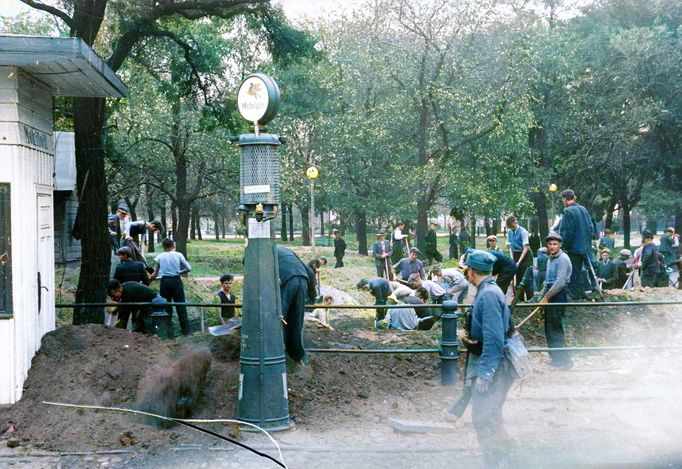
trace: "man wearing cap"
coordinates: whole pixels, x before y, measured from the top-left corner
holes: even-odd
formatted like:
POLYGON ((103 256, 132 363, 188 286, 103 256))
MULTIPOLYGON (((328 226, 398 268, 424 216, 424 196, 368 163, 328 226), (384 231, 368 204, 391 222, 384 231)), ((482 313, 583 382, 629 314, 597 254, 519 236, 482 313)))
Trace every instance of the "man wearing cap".
MULTIPOLYGON (((517 273, 516 277, 517 287, 522 283, 529 267, 532 269, 533 258, 529 242, 529 234, 527 230, 518 224, 517 219, 513 216, 509 216, 506 220, 508 244, 512 252, 512 256, 517 266, 517 273)), ((529 284, 524 284, 524 289, 526 293, 526 297, 529 298, 533 295, 532 282, 532 278, 529 284)))
POLYGON ((385 240, 385 233, 381 230, 376 233, 377 239, 372 247, 373 255, 377 272, 377 276, 388 279, 390 279, 390 268, 389 270, 390 259, 393 252, 390 243, 385 240))
POLYGON ((346 244, 345 240, 341 236, 339 229, 333 228, 332 232, 334 236, 334 256, 336 260, 335 268, 339 268, 344 267, 343 258, 345 256, 346 244))
POLYGON ((443 269, 441 265, 437 264, 431 270, 431 275, 432 279, 439 284, 446 290, 447 294, 450 298, 455 298, 458 303, 462 304, 468 295, 469 287, 469 283, 461 272, 455 268, 449 268, 443 269))
POLYGON ((122 227, 122 243, 130 248, 133 254, 133 259, 146 263, 146 260, 139 246, 135 240, 136 237, 145 233, 147 229, 151 234, 155 232, 163 232, 163 225, 159 219, 155 219, 150 222, 140 220, 128 223, 124 231, 122 227))
POLYGON ((400 261, 408 252, 408 234, 405 229, 405 223, 402 221, 398 221, 396 228, 392 232, 391 236, 392 250, 393 254, 391 259, 392 263, 396 263, 400 261))
MULTIPOLYGON (((572 265, 569 256, 561 250, 562 238, 559 234, 552 232, 546 238, 546 245, 549 258, 547 268, 546 278, 543 287, 541 303, 554 305, 545 307, 545 335, 549 348, 565 348, 563 325, 562 321, 567 307, 559 305, 567 302, 567 285, 571 280, 572 265)), ((573 365, 567 352, 563 351, 550 351, 550 365, 569 369, 573 365)))
POLYGON ((407 281, 412 273, 418 273, 421 278, 425 278, 425 271, 422 262, 418 259, 420 252, 418 248, 412 247, 409 252, 408 257, 402 259, 397 263, 393 265, 393 268, 396 273, 403 281, 407 281))
POLYGON ((576 202, 574 190, 568 189, 561 193, 564 206, 564 213, 557 230, 563 241, 562 248, 571 260, 572 268, 571 280, 568 286, 568 295, 573 299, 587 299, 584 278, 583 269, 591 275, 592 270, 588 256, 591 251, 591 243, 595 236, 595 229, 593 221, 585 208, 576 202))
POLYGON ((642 250, 640 258, 641 268, 641 287, 655 287, 656 281, 660 268, 659 269, 658 251, 656 246, 653 241, 653 233, 646 228, 642 233, 642 250))
POLYGON ((120 248, 119 233, 117 232, 118 228, 118 217, 114 214, 110 214, 108 217, 108 221, 109 239, 113 253, 116 254, 118 249, 120 248))
POLYGON ((430 228, 427 232, 424 237, 424 250, 426 259, 429 264, 433 263, 434 259, 437 262, 442 262, 442 256, 439 252, 437 248, 437 235, 436 230, 439 226, 438 223, 431 223, 430 228))
MULTIPOLYGON (((517 271, 517 264, 512 258, 501 252, 497 251, 488 251, 495 259, 491 275, 496 276, 496 283, 506 296, 507 290, 517 271)), ((465 251, 467 255, 474 251, 471 247, 465 251)))
POLYGON ((150 285, 150 278, 143 263, 132 259, 132 253, 129 247, 124 246, 118 249, 116 253, 120 259, 120 264, 116 266, 115 272, 113 278, 117 280, 122 284, 131 281, 143 283, 145 285, 150 285))
POLYGON ((502 252, 502 251, 497 245, 497 236, 495 235, 489 235, 486 239, 486 249, 489 251, 493 251, 502 252))
MULTIPOLYGON (((605 248, 600 251, 600 257, 597 263, 597 267, 596 271, 597 279, 601 284, 602 288, 607 290, 619 288, 617 285, 618 281, 618 266, 610 259, 611 251, 607 248, 605 248)), ((620 287, 622 287, 621 283, 620 287)))
POLYGON ((630 270, 628 264, 632 255, 631 251, 628 249, 624 249, 620 251, 620 257, 612 262, 616 265, 618 275, 618 279, 616 283, 617 288, 625 288, 625 285, 629 278, 630 270))
POLYGON ((462 341, 470 352, 466 378, 474 379, 471 398, 472 410, 472 421, 483 455, 484 467, 497 467, 506 464, 508 438, 502 424, 502 407, 514 378, 508 361, 503 354, 511 314, 503 293, 491 276, 496 258, 488 251, 474 250, 467 255, 465 272, 469 282, 478 288, 471 310, 471 323, 468 336, 462 337, 462 341))

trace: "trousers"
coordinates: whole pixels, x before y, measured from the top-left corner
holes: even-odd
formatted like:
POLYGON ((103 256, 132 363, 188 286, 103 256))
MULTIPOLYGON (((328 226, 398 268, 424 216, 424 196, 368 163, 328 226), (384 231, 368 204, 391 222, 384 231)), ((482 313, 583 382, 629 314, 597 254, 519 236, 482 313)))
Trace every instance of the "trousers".
MULTIPOLYGON (((180 276, 175 276, 167 277, 165 276, 160 279, 160 295, 170 302, 185 303, 185 298, 184 287, 180 276)), ((175 306, 182 334, 186 336, 191 334, 191 330, 187 312, 186 306, 182 305, 175 306)), ((168 337, 173 337, 172 324, 173 306, 167 306, 166 310, 168 314, 168 337)))
POLYGON ((283 332, 284 336, 284 342, 286 351, 293 360, 298 362, 303 359, 305 352, 302 341, 302 330, 305 316, 304 311, 307 294, 308 282, 307 278, 296 276, 289 279, 280 287, 282 314, 286 322, 283 332))

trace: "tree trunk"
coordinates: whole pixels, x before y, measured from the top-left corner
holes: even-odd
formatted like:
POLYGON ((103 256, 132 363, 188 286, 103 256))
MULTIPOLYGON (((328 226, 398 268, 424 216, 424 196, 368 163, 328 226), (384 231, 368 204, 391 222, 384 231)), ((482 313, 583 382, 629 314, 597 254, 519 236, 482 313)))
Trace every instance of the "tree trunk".
POLYGON ((413 241, 413 245, 415 245, 423 252, 425 248, 424 245, 424 237, 428 228, 428 211, 430 207, 423 197, 420 196, 417 202, 417 222, 415 234, 416 239, 413 241))
POLYGON ((657 224, 658 220, 656 218, 647 216, 646 219, 646 226, 648 230, 652 232, 653 236, 657 234, 657 224))
POLYGON ((499 219, 496 217, 492 222, 492 229, 493 233, 491 234, 497 235, 498 232, 499 234, 499 219))
MULTIPOLYGON (((147 220, 150 221, 155 218, 154 210, 154 206, 152 202, 153 196, 152 192, 149 186, 145 184, 145 196, 147 212, 147 220)), ((147 240, 147 252, 155 252, 154 233, 148 233, 147 240)))
POLYGON ((321 238, 324 238, 325 236, 324 221, 324 211, 321 211, 320 214, 320 234, 321 238))
POLYGON ((308 206, 298 206, 301 212, 302 226, 302 236, 303 246, 310 246, 311 244, 310 232, 309 219, 309 210, 310 210, 308 206))
POLYGON ((199 211, 197 211, 196 222, 196 226, 197 236, 198 240, 203 240, 202 230, 201 221, 201 215, 199 211))
POLYGON ((172 239, 177 239, 178 223, 178 207, 176 202, 172 200, 171 205, 171 212, 172 234, 172 239))
MULTIPOLYGON (((682 207, 678 207, 675 214, 675 226, 674 224, 675 232, 678 234, 682 233, 682 207)), ((682 287, 682 282, 680 284, 682 287)))
POLYGON ((624 242, 624 246, 626 249, 630 249, 630 237, 631 225, 630 208, 629 203, 625 202, 621 202, 620 206, 621 204, 623 215, 623 220, 624 242))
POLYGON ((219 242, 220 236, 220 216, 217 212, 215 215, 214 213, 214 222, 215 240, 219 242))
POLYGON ((164 238, 168 236, 167 216, 166 207, 166 202, 165 197, 164 199, 160 206, 160 219, 164 227, 164 231, 163 233, 159 233, 159 237, 163 239, 164 238))
POLYGON ((470 219, 470 239, 471 237, 470 246, 474 249, 476 249, 476 236, 477 234, 476 217, 472 215, 470 219))
POLYGON ((189 224, 191 213, 191 205, 186 200, 182 200, 178 205, 178 228, 175 234, 176 250, 184 254, 187 259, 189 259, 187 252, 187 245, 189 228, 189 224))
POLYGON ((368 256, 367 235, 367 224, 366 213, 363 211, 356 213, 356 239, 358 243, 358 251, 360 255, 368 256))
POLYGON ((484 223, 486 235, 486 237, 492 235, 493 233, 492 224, 491 226, 490 219, 486 217, 484 219, 484 223))
POLYGON ((612 199, 606 209, 606 213, 605 217, 604 226, 605 229, 611 229, 611 228, 613 224, 613 217, 615 209, 616 204, 616 200, 612 199))
POLYGON ((190 225, 189 237, 192 241, 196 239, 196 227, 197 223, 196 216, 197 212, 195 208, 191 210, 190 215, 190 220, 189 227, 190 225))
POLYGON ((280 232, 281 240, 285 242, 288 241, 287 230, 287 219, 286 204, 282 202, 281 213, 281 228, 280 232))
MULTIPOLYGON (((540 192, 531 192, 529 195, 536 210, 536 214, 538 221, 538 226, 540 239, 543 240, 549 235, 549 225, 547 199, 544 193, 540 192)), ((554 214, 554 210, 552 207, 552 214, 554 214)))
POLYGON ((294 240, 294 230, 293 209, 293 204, 289 203, 287 206, 288 213, 289 219, 289 241, 293 242, 294 240))
MULTIPOLYGON (((102 223, 97 223, 107 215, 107 184, 105 180, 103 130, 105 118, 105 98, 74 98, 74 123, 76 154, 77 182, 79 197, 78 215, 74 232, 81 240, 82 260, 79 280, 75 298, 75 303, 101 303, 105 301, 107 294, 105 286, 109 276, 111 254, 107 231, 102 223)), ((102 323, 104 318, 101 307, 74 308, 73 324, 102 323)))

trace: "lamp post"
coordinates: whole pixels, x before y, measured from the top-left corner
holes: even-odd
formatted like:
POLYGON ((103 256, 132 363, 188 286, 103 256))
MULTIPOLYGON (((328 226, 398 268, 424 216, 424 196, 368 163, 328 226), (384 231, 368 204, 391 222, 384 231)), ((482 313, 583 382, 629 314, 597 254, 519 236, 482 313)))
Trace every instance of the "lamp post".
POLYGON ((319 176, 319 172, 315 166, 310 166, 306 171, 306 175, 310 182, 310 189, 311 205, 309 218, 311 230, 311 240, 312 254, 314 257, 316 253, 315 234, 315 200, 314 196, 315 186, 315 179, 319 176))
POLYGON ((550 229, 554 224, 555 216, 555 193, 558 189, 557 185, 553 183, 551 183, 548 188, 550 193, 551 202, 551 206, 552 220, 550 225, 550 229))
POLYGON ((281 143, 279 135, 261 132, 263 126, 276 116, 280 99, 279 88, 271 78, 262 74, 254 74, 245 79, 238 92, 238 109, 243 118, 254 124, 254 132, 240 135, 236 140, 240 153, 240 185, 241 193, 239 210, 244 213, 249 241, 244 254, 244 270, 238 410, 238 419, 272 431, 290 428, 287 380, 283 337, 281 323, 281 301, 279 291, 279 276, 273 220, 277 214, 280 200, 280 168, 277 150, 281 143))

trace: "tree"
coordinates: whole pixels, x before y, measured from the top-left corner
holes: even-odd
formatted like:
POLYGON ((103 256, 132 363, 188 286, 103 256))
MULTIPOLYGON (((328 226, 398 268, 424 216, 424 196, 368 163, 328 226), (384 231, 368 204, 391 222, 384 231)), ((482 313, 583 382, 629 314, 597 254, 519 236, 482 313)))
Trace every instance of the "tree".
MULTIPOLYGON (((103 220, 107 212, 107 193, 104 165, 104 128, 106 120, 106 100, 102 98, 75 98, 74 103, 74 124, 76 153, 77 181, 80 203, 76 229, 81 238, 83 258, 88 260, 82 264, 76 296, 76 303, 102 302, 106 297, 105 284, 108 277, 110 258, 106 232, 101 224, 92 220, 103 220)), ((176 2, 143 0, 111 2, 111 14, 115 19, 98 48, 100 53, 108 54, 107 64, 115 71, 119 69, 139 41, 145 37, 162 36, 171 41, 180 41, 175 34, 161 29, 160 22, 163 18, 178 16, 192 20, 212 16, 228 18, 246 14, 266 14, 269 7, 269 0, 240 1, 236 0, 189 0, 176 2)), ((20 0, 31 7, 46 12, 60 19, 69 29, 69 36, 81 38, 90 47, 99 39, 109 0, 81 0, 54 2, 57 6, 32 0, 20 0)), ((101 308, 76 308, 74 315, 74 324, 102 322, 101 308)))

